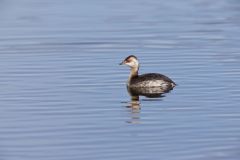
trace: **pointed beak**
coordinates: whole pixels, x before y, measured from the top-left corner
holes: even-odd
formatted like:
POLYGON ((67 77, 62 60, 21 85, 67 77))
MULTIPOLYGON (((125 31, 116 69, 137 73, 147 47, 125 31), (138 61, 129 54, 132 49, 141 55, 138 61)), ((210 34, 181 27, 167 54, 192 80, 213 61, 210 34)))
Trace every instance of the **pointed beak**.
POLYGON ((124 60, 123 62, 119 63, 119 65, 121 65, 125 64, 124 60))

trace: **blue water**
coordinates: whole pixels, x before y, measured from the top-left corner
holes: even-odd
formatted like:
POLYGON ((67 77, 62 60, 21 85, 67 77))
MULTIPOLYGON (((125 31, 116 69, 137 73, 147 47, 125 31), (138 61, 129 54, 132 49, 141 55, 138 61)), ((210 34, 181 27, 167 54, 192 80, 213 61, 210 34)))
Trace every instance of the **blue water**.
POLYGON ((236 0, 192 0, 182 1, 172 0, 168 1, 158 0, 99 1, 55 0, 48 1, 44 0, 38 2, 33 0, 1 0, 0 5, 0 101, 0 160, 127 160, 163 159, 168 160, 238 160, 240 156, 240 87, 239 83, 240 75, 240 49, 239 45, 240 35, 240 3, 236 0), (128 94, 125 84, 129 73, 129 68, 117 65, 129 54, 135 54, 139 59, 141 64, 140 73, 156 72, 164 74, 170 77, 178 84, 175 89, 163 97, 152 99, 141 97, 139 103, 131 107, 131 98, 128 94))

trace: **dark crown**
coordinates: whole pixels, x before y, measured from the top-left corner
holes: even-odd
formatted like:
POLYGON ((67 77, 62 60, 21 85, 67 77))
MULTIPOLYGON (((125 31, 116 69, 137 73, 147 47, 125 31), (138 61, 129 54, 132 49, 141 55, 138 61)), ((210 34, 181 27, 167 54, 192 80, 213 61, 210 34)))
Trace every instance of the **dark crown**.
POLYGON ((127 61, 131 58, 133 58, 137 59, 137 57, 133 55, 131 55, 127 57, 126 56, 125 61, 127 61))

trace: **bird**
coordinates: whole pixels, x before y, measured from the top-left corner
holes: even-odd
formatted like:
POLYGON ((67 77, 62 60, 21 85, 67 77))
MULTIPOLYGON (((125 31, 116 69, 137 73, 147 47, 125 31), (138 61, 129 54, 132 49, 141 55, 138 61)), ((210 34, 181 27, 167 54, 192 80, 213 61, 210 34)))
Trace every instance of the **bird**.
POLYGON ((131 55, 127 57, 119 64, 122 65, 126 65, 130 67, 130 73, 129 77, 127 81, 127 85, 128 89, 139 89, 143 90, 144 87, 146 89, 158 87, 159 88, 163 91, 168 91, 173 89, 176 85, 176 83, 168 77, 162 74, 156 73, 148 73, 140 75, 138 73, 140 64, 137 57, 133 55, 131 55))

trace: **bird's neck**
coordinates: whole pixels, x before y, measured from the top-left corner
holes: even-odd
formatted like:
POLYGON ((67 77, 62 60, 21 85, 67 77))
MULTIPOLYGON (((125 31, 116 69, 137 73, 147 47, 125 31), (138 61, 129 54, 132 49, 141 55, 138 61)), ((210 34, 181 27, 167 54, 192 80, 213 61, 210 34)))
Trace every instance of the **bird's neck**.
POLYGON ((139 76, 138 75, 138 69, 139 71, 138 67, 133 67, 132 69, 131 67, 130 76, 131 77, 139 76))
POLYGON ((138 76, 138 73, 139 67, 132 67, 130 73, 128 81, 128 84, 129 86, 132 79, 133 78, 138 76))

